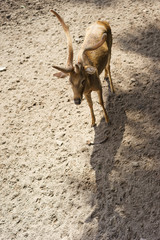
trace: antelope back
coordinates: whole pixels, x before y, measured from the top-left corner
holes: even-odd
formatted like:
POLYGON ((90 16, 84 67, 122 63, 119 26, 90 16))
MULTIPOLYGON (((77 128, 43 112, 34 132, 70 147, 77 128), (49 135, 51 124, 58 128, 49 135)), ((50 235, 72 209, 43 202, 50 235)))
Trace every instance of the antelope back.
MULTIPOLYGON (((81 52, 83 52, 85 48, 94 44, 98 42, 102 39, 102 37, 106 32, 107 37, 105 42, 104 42, 102 46, 93 51, 87 51, 85 54, 87 58, 89 63, 93 66, 97 68, 99 74, 102 72, 106 65, 108 60, 110 59, 112 43, 112 38, 111 29, 107 21, 98 21, 92 25, 87 29, 86 34, 83 45, 82 46, 81 52)), ((81 57, 82 56, 79 56, 79 60, 81 57)))

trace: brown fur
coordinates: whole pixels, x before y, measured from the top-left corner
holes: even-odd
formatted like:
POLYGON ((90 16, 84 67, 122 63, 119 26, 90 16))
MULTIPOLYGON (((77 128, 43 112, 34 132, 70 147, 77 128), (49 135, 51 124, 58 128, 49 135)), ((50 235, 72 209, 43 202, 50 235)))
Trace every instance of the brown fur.
MULTIPOLYGON (((73 65, 73 50, 71 42, 71 38, 69 32, 69 28, 65 24, 62 18, 55 12, 51 10, 57 17, 60 21, 65 32, 69 43, 68 46, 69 55, 66 68, 56 67, 58 66, 52 66, 62 72, 63 72, 63 77, 69 75, 69 79, 71 83, 74 97, 75 104, 80 104, 83 96, 83 93, 87 101, 90 108, 92 120, 92 126, 96 125, 95 124, 95 117, 93 109, 93 105, 91 96, 91 92, 95 91, 98 93, 100 105, 102 106, 104 113, 105 121, 107 122, 109 121, 107 113, 104 104, 102 94, 102 88, 99 76, 105 68, 105 78, 109 76, 110 87, 112 92, 114 92, 113 84, 112 82, 110 70, 110 62, 111 56, 112 38, 111 29, 109 25, 106 21, 98 21, 92 25, 87 29, 85 38, 81 48, 78 55, 78 59, 77 64, 73 65)), ((61 77, 61 74, 56 73, 55 76, 61 77)))

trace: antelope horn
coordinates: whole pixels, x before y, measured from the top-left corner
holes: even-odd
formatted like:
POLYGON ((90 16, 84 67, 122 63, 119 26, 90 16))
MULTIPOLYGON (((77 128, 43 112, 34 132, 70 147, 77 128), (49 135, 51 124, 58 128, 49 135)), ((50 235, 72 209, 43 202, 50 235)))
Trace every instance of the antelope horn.
POLYGON ((84 54, 86 51, 90 51, 95 50, 103 45, 104 41, 105 42, 107 38, 107 33, 104 33, 102 36, 102 38, 99 42, 94 45, 90 47, 86 47, 83 52, 84 54))
POLYGON ((50 10, 58 19, 60 22, 63 28, 67 38, 68 52, 67 66, 70 68, 72 67, 73 69, 73 53, 72 40, 70 35, 69 28, 64 22, 64 20, 58 15, 60 14, 57 14, 54 10, 50 10))
POLYGON ((82 55, 82 59, 84 60, 85 52, 90 51, 91 51, 95 50, 102 46, 105 41, 106 41, 107 37, 107 33, 104 33, 102 36, 101 40, 97 43, 94 45, 90 47, 86 47, 83 51, 82 55))

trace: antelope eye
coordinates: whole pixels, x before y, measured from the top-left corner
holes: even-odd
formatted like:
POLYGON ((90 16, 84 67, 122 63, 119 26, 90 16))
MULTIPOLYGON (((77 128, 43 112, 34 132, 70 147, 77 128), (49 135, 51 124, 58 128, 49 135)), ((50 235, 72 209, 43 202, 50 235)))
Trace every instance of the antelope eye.
POLYGON ((83 85, 85 84, 85 80, 84 78, 81 82, 82 86, 83 85))

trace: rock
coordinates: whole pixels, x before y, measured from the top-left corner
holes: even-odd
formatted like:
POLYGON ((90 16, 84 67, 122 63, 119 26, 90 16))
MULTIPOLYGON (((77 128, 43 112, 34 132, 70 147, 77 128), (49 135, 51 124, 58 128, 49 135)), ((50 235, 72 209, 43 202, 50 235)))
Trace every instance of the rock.
POLYGON ((139 165, 139 163, 137 162, 132 162, 132 166, 134 167, 138 167, 139 165))
POLYGON ((63 142, 59 140, 56 140, 56 144, 59 146, 62 146, 63 144, 63 142))
POLYGON ((6 71, 6 67, 0 66, 0 72, 5 71, 6 71))

